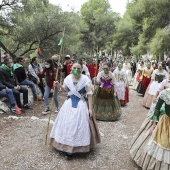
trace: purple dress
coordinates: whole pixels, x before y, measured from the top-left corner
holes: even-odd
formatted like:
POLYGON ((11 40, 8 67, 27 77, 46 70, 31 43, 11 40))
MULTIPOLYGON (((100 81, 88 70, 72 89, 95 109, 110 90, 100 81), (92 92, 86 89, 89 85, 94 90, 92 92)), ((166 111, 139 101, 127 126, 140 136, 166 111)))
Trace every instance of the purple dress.
POLYGON ((94 96, 94 106, 93 104, 95 115, 97 120, 112 121, 119 119, 119 118, 121 115, 121 109, 120 102, 117 96, 114 96, 114 90, 112 80, 112 78, 104 79, 106 78, 101 77, 100 80, 100 86, 97 86, 99 87, 95 89, 94 96))
POLYGON ((101 84, 100 87, 102 88, 106 88, 111 89, 113 86, 112 82, 111 84, 112 79, 105 80, 105 79, 101 77, 100 80, 101 80, 101 84))

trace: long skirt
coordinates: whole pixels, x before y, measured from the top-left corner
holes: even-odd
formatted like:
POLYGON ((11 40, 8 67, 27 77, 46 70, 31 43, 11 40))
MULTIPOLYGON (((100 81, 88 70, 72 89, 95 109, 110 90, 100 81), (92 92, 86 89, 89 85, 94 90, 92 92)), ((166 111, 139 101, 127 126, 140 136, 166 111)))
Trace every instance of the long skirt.
POLYGON ((153 116, 156 104, 157 100, 158 101, 158 97, 155 103, 152 103, 152 105, 148 113, 146 118, 142 124, 140 128, 134 136, 132 141, 131 143, 130 150, 130 154, 133 160, 136 162, 143 149, 143 148, 149 140, 150 138, 150 129, 152 125, 152 121, 149 119, 153 116))
POLYGON ((151 78, 143 77, 142 81, 140 82, 137 88, 137 92, 143 94, 145 94, 145 92, 151 80, 151 78))
POLYGON ((127 86, 125 89, 125 91, 124 100, 120 100, 121 106, 125 106, 127 102, 128 104, 129 100, 129 90, 127 86))
POLYGON ((60 151, 71 153, 85 152, 89 152, 91 147, 92 149, 96 144, 100 142, 100 137, 97 125, 95 122, 95 118, 89 118, 89 114, 88 109, 86 102, 87 101, 81 100, 79 102, 77 108, 73 108, 72 105, 71 99, 69 98, 70 99, 66 100, 61 108, 53 126, 50 136, 51 140, 50 142, 53 147, 60 151))
POLYGON ((119 119, 119 118, 121 115, 121 107, 120 102, 117 96, 114 96, 114 90, 112 89, 110 89, 109 93, 107 90, 103 88, 97 87, 94 92, 93 97, 93 104, 94 102, 93 109, 97 120, 111 121, 119 119))
POLYGON ((144 76, 141 83, 141 90, 146 91, 147 88, 150 83, 151 79, 152 78, 148 78, 144 76))
POLYGON ((135 161, 139 167, 140 166, 142 169, 147 170, 170 170, 170 143, 169 139, 170 133, 170 117, 168 117, 165 113, 160 119, 152 135, 147 143, 145 144, 144 145, 141 153, 140 153, 135 161))
POLYGON ((132 79, 132 73, 131 69, 130 69, 126 70, 126 71, 128 83, 130 86, 132 79))
POLYGON ((141 77, 140 73, 136 72, 138 73, 135 73, 134 79, 133 82, 133 87, 132 87, 135 91, 137 89, 140 79, 140 75, 141 77))
POLYGON ((158 92, 159 84, 161 84, 156 81, 153 81, 148 87, 145 93, 143 101, 143 105, 148 108, 150 108, 153 101, 155 97, 157 90, 158 92))

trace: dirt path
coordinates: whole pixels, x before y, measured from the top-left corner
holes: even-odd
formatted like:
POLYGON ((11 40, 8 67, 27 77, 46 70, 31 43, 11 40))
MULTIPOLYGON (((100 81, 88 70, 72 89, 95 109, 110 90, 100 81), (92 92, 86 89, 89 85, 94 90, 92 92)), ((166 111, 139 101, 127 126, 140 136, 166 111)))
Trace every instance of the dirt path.
MULTIPOLYGON (((1 114, 0 117, 0 170, 91 170, 89 169, 98 170, 138 170, 138 168, 131 159, 129 155, 129 146, 133 136, 144 120, 148 110, 141 105, 143 97, 139 96, 134 90, 130 90, 130 102, 124 107, 122 109, 123 112, 120 120, 115 122, 105 122, 97 121, 101 134, 102 143, 98 144, 97 148, 90 153, 86 154, 82 154, 76 155, 70 160, 68 160, 64 157, 63 153, 59 153, 48 145, 46 146, 44 145, 48 116, 41 115, 41 111, 44 109, 43 102, 39 102, 38 105, 34 106, 34 110, 29 112, 25 113, 17 119, 10 118, 11 113, 7 114, 1 114)), ((60 97, 60 101, 63 101, 65 99, 65 95, 61 93, 60 97)), ((52 120, 55 121, 56 114, 52 113, 52 120)), ((52 127, 52 124, 49 126, 52 127)))

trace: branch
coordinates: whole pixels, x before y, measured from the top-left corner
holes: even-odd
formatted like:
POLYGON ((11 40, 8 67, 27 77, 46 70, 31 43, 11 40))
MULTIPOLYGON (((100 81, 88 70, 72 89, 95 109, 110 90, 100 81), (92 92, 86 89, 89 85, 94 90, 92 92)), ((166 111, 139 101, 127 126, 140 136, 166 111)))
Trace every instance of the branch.
POLYGON ((30 46, 26 51, 19 55, 22 56, 28 52, 32 50, 34 50, 37 48, 33 49, 32 48, 32 46, 36 43, 38 43, 38 41, 33 41, 30 45, 30 46))
POLYGON ((18 44, 16 48, 13 52, 14 54, 20 49, 20 45, 23 43, 22 42, 18 43, 18 44))

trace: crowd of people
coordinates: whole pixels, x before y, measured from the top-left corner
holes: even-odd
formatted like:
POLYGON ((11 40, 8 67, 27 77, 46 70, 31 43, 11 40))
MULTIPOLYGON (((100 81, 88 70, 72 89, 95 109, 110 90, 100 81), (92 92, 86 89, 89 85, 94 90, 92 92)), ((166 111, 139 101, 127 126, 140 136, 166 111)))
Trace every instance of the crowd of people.
POLYGON ((140 167, 145 170, 157 170, 155 169, 164 170, 170 170, 170 142, 169 138, 170 134, 170 111, 170 77, 169 73, 170 65, 170 61, 168 57, 167 62, 163 61, 160 63, 154 62, 150 62, 144 63, 142 60, 137 67, 137 71, 134 77, 133 87, 138 93, 143 94, 144 98, 142 103, 144 107, 149 108, 149 111, 146 118, 137 132, 132 141, 130 149, 130 154, 132 158, 136 163, 140 167))
POLYGON ((129 101, 129 85, 139 94, 144 96, 142 105, 150 109, 148 116, 135 136, 130 149, 130 154, 137 164, 144 169, 153 169, 157 167, 159 169, 169 169, 170 159, 170 145, 169 141, 170 129, 170 112, 170 85, 169 80, 170 58, 160 63, 153 61, 145 61, 141 60, 137 62, 133 59, 128 58, 122 61, 111 60, 104 56, 100 61, 93 57, 90 62, 86 63, 85 57, 78 60, 76 57, 72 59, 70 55, 66 55, 64 63, 60 63, 60 56, 56 54, 50 58, 46 59, 42 67, 37 57, 33 57, 30 62, 28 68, 24 68, 24 57, 16 57, 15 61, 9 58, 5 58, 3 63, 0 67, 0 96, 8 98, 11 107, 11 111, 17 114, 21 114, 27 109, 33 109, 29 106, 28 99, 28 90, 26 86, 31 88, 35 101, 44 101, 44 109, 41 114, 48 114, 51 110, 49 100, 50 95, 52 92, 55 103, 55 112, 58 113, 50 135, 51 141, 51 145, 58 150, 66 153, 69 158, 73 153, 84 152, 89 152, 96 144, 100 142, 100 135, 95 120, 110 121, 119 120, 122 112, 121 107, 125 106, 129 101), (61 108, 59 108, 59 101, 58 97, 59 91, 67 92, 67 97, 61 108), (41 92, 41 97, 37 93, 37 86, 41 92), (20 98, 20 93, 23 93, 23 102, 20 98))

